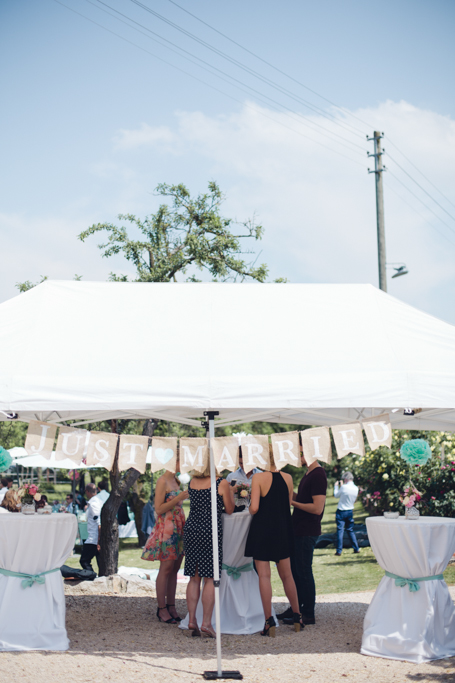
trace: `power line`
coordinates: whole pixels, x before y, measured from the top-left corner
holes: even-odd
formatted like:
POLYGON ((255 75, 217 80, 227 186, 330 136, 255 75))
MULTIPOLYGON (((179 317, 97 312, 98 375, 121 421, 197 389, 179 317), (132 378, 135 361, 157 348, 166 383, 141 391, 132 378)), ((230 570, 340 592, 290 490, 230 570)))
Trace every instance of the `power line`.
POLYGON ((372 126, 353 114, 348 110, 342 107, 315 91, 266 60, 228 36, 186 9, 173 0, 167 0, 172 4, 188 14, 209 28, 240 48, 276 71, 323 100, 370 128, 372 128, 372 126))
POLYGON ((359 135, 364 135, 348 124, 346 125, 353 130, 349 131, 347 127, 342 123, 331 117, 323 110, 291 92, 287 89, 237 60, 226 53, 200 38, 194 34, 163 16, 138 0, 131 0, 131 2, 170 26, 226 60, 272 87, 278 90, 282 93, 303 104, 319 114, 330 120, 335 122, 352 134, 359 135))
POLYGON ((455 204, 443 194, 441 190, 435 185, 430 181, 428 177, 424 175, 422 171, 402 152, 393 141, 387 138, 388 143, 392 144, 395 148, 406 160, 410 165, 414 167, 431 186, 438 191, 445 200, 455 208, 455 204))
MULTIPOLYGON (((345 138, 334 133, 315 121, 309 121, 285 105, 265 94, 248 85, 247 84, 181 47, 140 23, 109 5, 102 0, 98 0, 96 4, 90 0, 86 1, 126 25, 158 43, 175 53, 175 50, 162 43, 163 40, 182 52, 190 56, 209 67, 209 69, 199 67, 218 77, 222 80, 229 83, 226 79, 213 73, 214 70, 219 73, 244 87, 238 88, 247 94, 255 93, 267 107, 271 105, 263 100, 264 98, 289 113, 291 119, 297 120, 300 123, 314 129, 314 127, 320 128, 325 132, 320 134, 330 139, 337 144, 353 151, 337 138, 339 138, 348 144, 364 151, 363 147, 345 138), (97 4, 103 5, 124 18, 142 28, 154 36, 157 36, 160 40, 153 38, 108 12, 97 4)), ((194 61, 183 55, 178 55, 183 57, 194 64, 194 61)))
POLYGON ((119 38, 125 42, 137 48, 191 78, 203 84, 245 107, 253 110, 274 123, 279 125, 324 148, 342 157, 347 159, 351 162, 358 165, 363 166, 363 164, 328 146, 302 133, 280 121, 279 121, 250 105, 230 95, 213 85, 203 80, 166 60, 119 34, 63 3, 59 0, 53 0, 58 4, 62 6, 107 32, 119 38))
POLYGON ((394 174, 387 168, 388 173, 393 177, 411 194, 419 201, 423 204, 427 210, 429 210, 432 214, 455 234, 455 229, 447 223, 441 218, 411 190, 394 174))

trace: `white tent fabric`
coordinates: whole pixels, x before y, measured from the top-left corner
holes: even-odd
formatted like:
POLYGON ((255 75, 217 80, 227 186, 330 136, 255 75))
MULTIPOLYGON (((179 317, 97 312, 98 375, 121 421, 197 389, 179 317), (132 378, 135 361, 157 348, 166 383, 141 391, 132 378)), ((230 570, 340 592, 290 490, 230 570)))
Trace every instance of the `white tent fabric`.
POLYGON ((214 426, 256 420, 317 425, 354 421, 398 408, 390 417, 394 428, 453 430, 455 425, 455 327, 416 310, 369 285, 172 283, 116 283, 48 281, 0 305, 0 356, 3 360, 0 376, 0 419, 7 419, 3 413, 16 412, 20 420, 38 419, 57 423, 70 419, 83 423, 116 417, 129 418, 151 417, 197 425, 204 410, 213 409, 221 412, 214 426), (403 408, 416 409, 415 417, 403 416, 403 408))
MULTIPOLYGON (((24 447, 20 449, 24 451, 24 455, 14 457, 12 465, 19 465, 25 467, 59 469, 73 470, 74 469, 96 469, 96 466, 90 466, 80 465, 67 458, 62 460, 56 460, 55 455, 55 450, 52 454, 50 460, 41 455, 27 455, 24 447)), ((19 450, 19 448, 8 451, 13 455, 12 451, 19 450)))

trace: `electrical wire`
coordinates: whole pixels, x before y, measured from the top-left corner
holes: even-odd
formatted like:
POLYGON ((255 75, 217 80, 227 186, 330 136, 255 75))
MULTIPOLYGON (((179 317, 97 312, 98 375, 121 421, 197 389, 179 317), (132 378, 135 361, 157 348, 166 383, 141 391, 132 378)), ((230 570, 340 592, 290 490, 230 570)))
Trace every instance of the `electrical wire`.
POLYGON ((363 166, 363 164, 328 146, 302 133, 280 121, 268 115, 264 112, 230 95, 213 85, 205 81, 177 66, 119 34, 65 4, 59 0, 53 1, 62 6, 93 24, 133 46, 148 54, 171 67, 234 101, 245 107, 250 109, 276 124, 280 125, 285 128, 318 145, 344 158, 357 165, 363 166))
MULTIPOLYGON (((258 72, 232 57, 218 48, 205 41, 194 34, 168 19, 138 0, 131 0, 131 2, 186 36, 243 70, 284 94, 301 103, 328 119, 335 122, 352 134, 362 137, 364 133, 359 131, 348 124, 346 125, 353 130, 350 130, 338 120, 332 118, 325 111, 318 107, 299 97, 279 84, 266 77, 263 76, 258 72)), ((102 0, 97 1, 102 2, 102 0)))
POLYGON ((347 144, 362 150, 364 152, 363 147, 347 139, 332 132, 320 124, 314 121, 309 121, 285 105, 243 82, 188 51, 128 16, 109 5, 102 0, 97 0, 96 4, 90 0, 85 1, 142 34, 175 53, 175 49, 170 48, 161 41, 164 41, 178 50, 192 57, 192 60, 177 52, 181 56, 198 66, 193 60, 193 58, 206 65, 208 69, 204 67, 200 67, 224 81, 230 83, 225 79, 227 78, 244 87, 238 88, 250 96, 252 91, 266 106, 270 107, 270 102, 287 112, 290 118, 314 130, 314 127, 320 128, 324 132, 320 134, 328 138, 337 144, 348 149, 352 152, 359 154, 361 153, 351 149, 340 141, 340 137, 347 144), (103 5, 134 24, 141 27, 154 36, 157 36, 160 40, 153 38, 99 6, 99 4, 103 5), (218 76, 219 73, 226 77, 218 76))
MULTIPOLYGON (((344 113, 359 121, 361 123, 372 129, 372 126, 353 114, 348 110, 340 106, 335 103, 296 79, 261 57, 214 27, 174 1, 175 0, 167 0, 171 3, 189 15, 243 50, 284 76, 310 92, 338 109, 344 113)), ((360 129, 357 129, 360 133, 360 129)))

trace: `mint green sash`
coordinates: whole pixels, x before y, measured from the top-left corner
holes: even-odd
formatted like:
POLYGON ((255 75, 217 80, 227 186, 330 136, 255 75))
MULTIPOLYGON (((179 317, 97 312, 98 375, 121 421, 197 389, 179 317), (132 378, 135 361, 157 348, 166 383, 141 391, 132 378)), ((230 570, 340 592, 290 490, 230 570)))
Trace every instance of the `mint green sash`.
POLYGON ((239 567, 232 567, 227 565, 223 563, 222 566, 222 570, 226 570, 227 574, 235 580, 240 578, 241 573, 245 572, 252 571, 254 567, 253 562, 249 563, 239 567))
POLYGON ((58 568, 39 573, 35 575, 17 572, 10 571, 2 568, 0 568, 0 574, 10 577, 15 577, 23 579, 21 583, 23 588, 31 587, 34 583, 41 584, 45 584, 45 575, 51 573, 56 572, 61 570, 58 568))
POLYGON ((407 584, 410 592, 416 592, 420 590, 419 582, 437 580, 444 580, 443 574, 417 578, 409 579, 398 576, 387 571, 385 571, 385 575, 390 578, 395 579, 395 585, 398 587, 405 587, 407 584))

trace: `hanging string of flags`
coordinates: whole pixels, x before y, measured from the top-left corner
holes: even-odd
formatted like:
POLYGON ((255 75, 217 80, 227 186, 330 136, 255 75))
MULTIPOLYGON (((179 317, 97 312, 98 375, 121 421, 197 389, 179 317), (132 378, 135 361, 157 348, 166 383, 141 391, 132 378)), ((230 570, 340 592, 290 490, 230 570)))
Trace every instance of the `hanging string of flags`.
MULTIPOLYGON (((54 447, 55 439, 59 428, 55 456, 57 461, 69 458, 74 461, 76 467, 97 466, 112 470, 118 452, 118 469, 122 472, 132 467, 141 473, 145 473, 150 440, 149 436, 144 436, 92 431, 31 420, 24 445, 28 455, 41 455, 50 460, 54 447)), ((332 461, 332 453, 329 427, 320 427, 297 431, 271 434, 271 445, 275 466, 279 470, 286 465, 300 466, 300 442, 307 464, 317 460, 328 463, 332 461)), ((164 469, 175 473, 179 456, 179 470, 183 473, 192 471, 205 472, 209 462, 209 440, 205 438, 180 438, 179 448, 177 437, 151 437, 151 471, 155 472, 164 469)), ((214 437, 211 441, 215 466, 218 473, 228 470, 235 471, 239 466, 239 445, 242 449, 243 469, 247 473, 256 467, 263 470, 270 469, 269 437, 265 435, 244 435, 240 437, 234 436, 214 437)), ((338 460, 351 453, 363 456, 365 451, 362 427, 365 432, 371 450, 384 446, 391 447, 392 431, 388 413, 364 421, 331 426, 338 460)))

